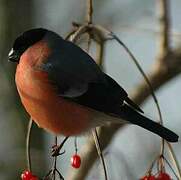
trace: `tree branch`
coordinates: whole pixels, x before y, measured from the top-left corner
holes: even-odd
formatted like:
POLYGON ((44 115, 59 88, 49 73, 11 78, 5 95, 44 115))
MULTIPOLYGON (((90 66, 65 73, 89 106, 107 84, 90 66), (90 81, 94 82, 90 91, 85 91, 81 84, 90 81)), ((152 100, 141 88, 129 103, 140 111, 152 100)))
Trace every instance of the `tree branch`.
POLYGON ((170 13, 169 0, 158 0, 157 3, 158 1, 158 5, 160 16, 159 14, 160 24, 160 53, 162 53, 169 52, 170 48, 170 15, 169 17, 170 13))
POLYGON ((87 0, 87 14, 86 21, 88 24, 92 24, 92 20, 93 10, 93 4, 92 0, 87 0))

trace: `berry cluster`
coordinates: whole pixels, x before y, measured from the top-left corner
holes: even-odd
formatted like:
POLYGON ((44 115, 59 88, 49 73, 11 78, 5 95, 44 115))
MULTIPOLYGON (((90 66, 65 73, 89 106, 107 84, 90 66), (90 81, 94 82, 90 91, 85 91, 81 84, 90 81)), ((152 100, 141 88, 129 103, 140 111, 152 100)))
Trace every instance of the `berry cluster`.
POLYGON ((140 180, 171 180, 171 177, 165 172, 160 172, 157 176, 150 174, 151 175, 147 175, 141 178, 140 180))
POLYGON ((24 180, 38 180, 38 177, 32 174, 30 171, 27 170, 25 171, 21 174, 21 179, 24 180))

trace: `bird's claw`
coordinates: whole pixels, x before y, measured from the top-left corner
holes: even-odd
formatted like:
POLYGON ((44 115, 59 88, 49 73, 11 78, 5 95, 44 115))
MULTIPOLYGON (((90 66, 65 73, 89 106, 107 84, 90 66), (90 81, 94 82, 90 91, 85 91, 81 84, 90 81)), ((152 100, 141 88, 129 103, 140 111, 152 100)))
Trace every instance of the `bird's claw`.
POLYGON ((59 145, 53 145, 52 148, 52 152, 51 150, 52 156, 52 157, 56 157, 60 155, 63 155, 65 153, 65 149, 63 152, 60 152, 61 148, 62 148, 61 144, 59 145))

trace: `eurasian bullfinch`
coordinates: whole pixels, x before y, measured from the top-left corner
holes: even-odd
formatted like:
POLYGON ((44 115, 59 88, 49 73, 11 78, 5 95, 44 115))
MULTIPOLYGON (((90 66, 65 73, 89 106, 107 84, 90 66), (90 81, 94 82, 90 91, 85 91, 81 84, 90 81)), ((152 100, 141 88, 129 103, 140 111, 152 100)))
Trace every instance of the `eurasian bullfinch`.
POLYGON ((104 73, 90 56, 80 48, 71 42, 64 40, 57 34, 51 31, 41 28, 29 30, 20 35, 15 41, 12 49, 9 54, 9 61, 17 62, 17 66, 15 78, 17 88, 23 105, 32 118, 38 125, 40 127, 57 135, 60 134, 67 136, 78 135, 83 133, 95 127, 106 124, 107 122, 116 123, 130 123, 135 124, 157 134, 167 140, 167 141, 174 142, 178 141, 178 137, 175 133, 168 129, 142 115, 142 111, 128 96, 125 90, 114 80, 111 77, 104 73))

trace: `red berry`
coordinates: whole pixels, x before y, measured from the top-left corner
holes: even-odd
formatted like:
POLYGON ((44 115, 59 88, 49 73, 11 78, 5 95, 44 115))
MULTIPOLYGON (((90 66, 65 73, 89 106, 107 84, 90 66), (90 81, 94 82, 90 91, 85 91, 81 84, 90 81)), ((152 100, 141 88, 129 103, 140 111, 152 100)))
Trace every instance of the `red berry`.
POLYGON ((37 176, 33 176, 30 180, 38 180, 38 177, 37 176))
POLYGON ((79 168, 81 164, 81 159, 79 155, 76 154, 72 156, 71 159, 71 163, 72 167, 77 168, 79 168))
POLYGON ((24 180, 38 180, 38 177, 33 175, 30 171, 27 170, 25 171, 21 174, 21 179, 24 180))
POLYGON ((156 177, 152 175, 147 175, 149 176, 145 176, 140 179, 141 180, 156 180, 156 177))
POLYGON ((171 180, 171 178, 168 174, 164 172, 160 172, 157 178, 157 180, 171 180))
POLYGON ((31 172, 27 170, 25 171, 21 174, 21 179, 24 180, 31 180, 29 179, 33 177, 33 176, 31 172))

